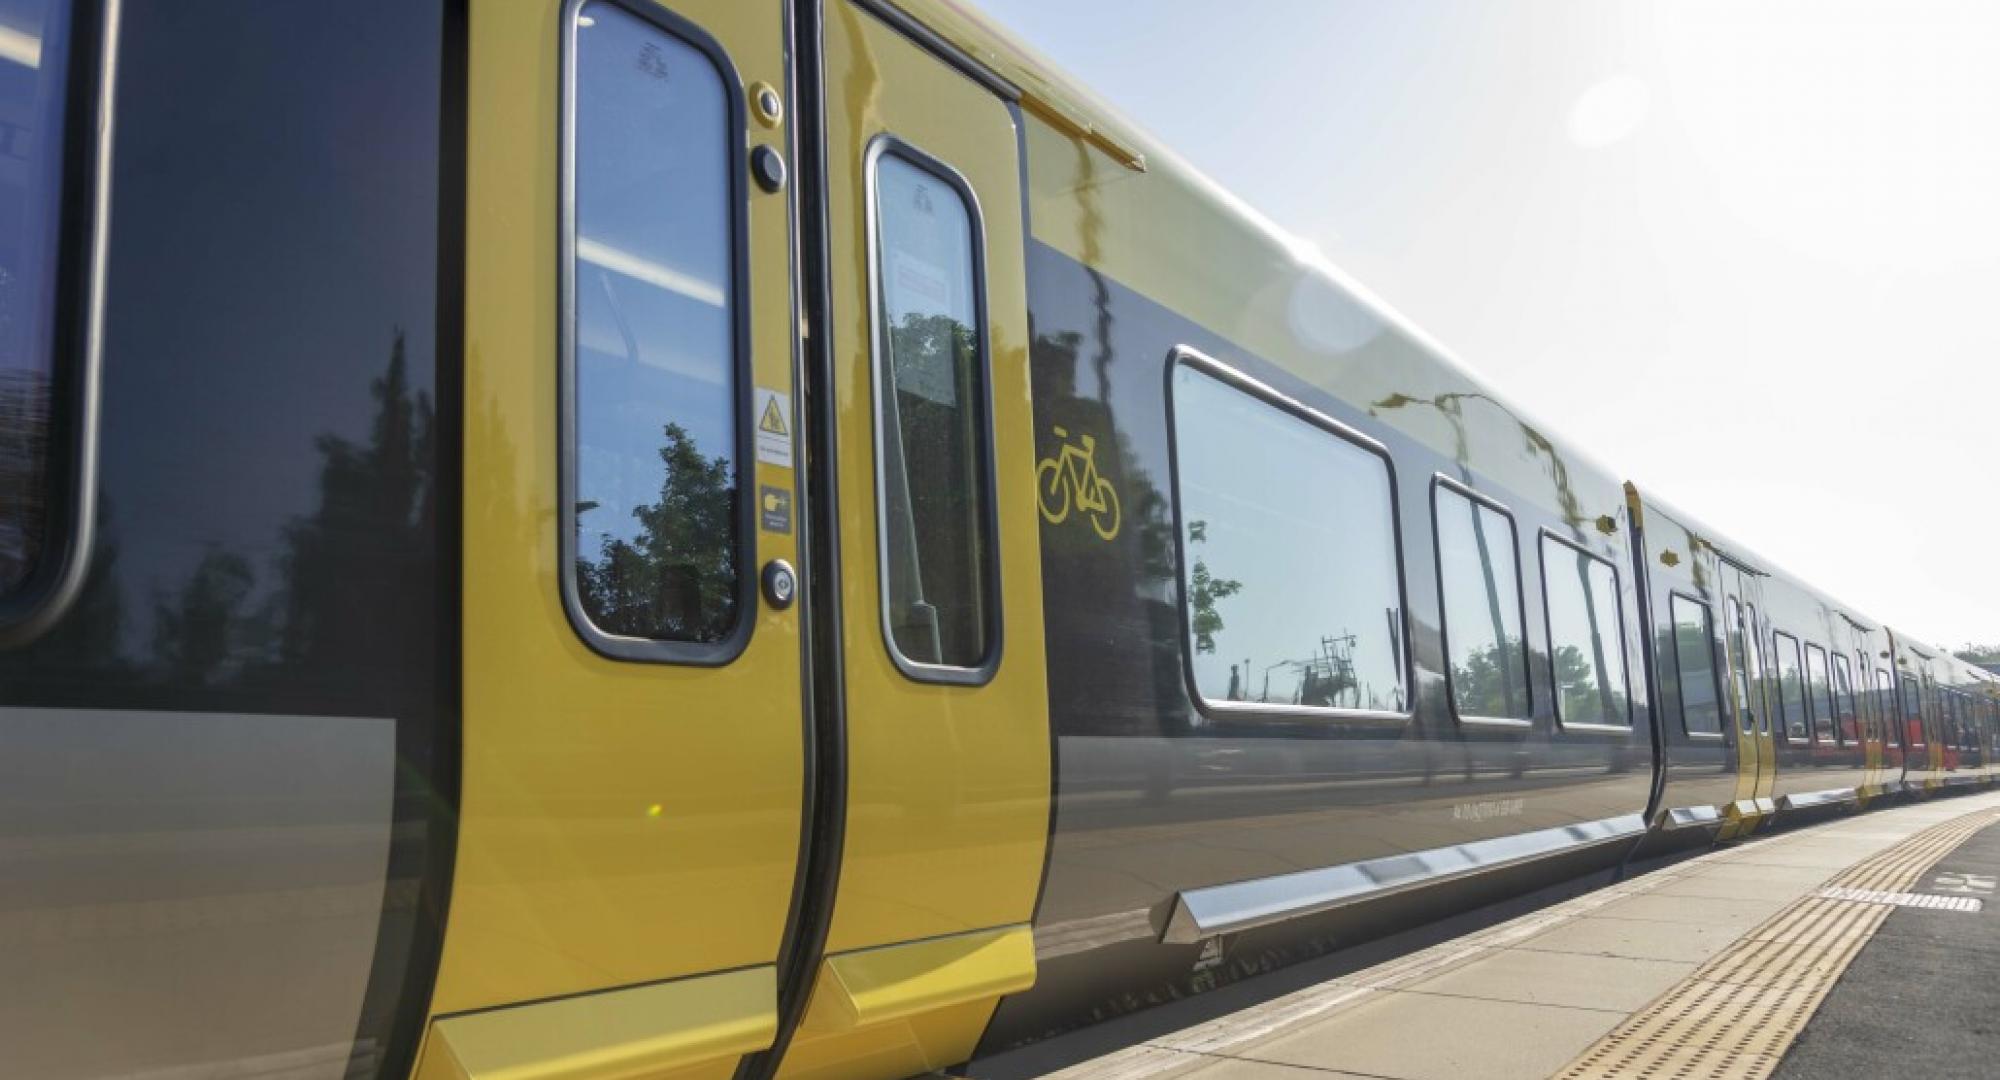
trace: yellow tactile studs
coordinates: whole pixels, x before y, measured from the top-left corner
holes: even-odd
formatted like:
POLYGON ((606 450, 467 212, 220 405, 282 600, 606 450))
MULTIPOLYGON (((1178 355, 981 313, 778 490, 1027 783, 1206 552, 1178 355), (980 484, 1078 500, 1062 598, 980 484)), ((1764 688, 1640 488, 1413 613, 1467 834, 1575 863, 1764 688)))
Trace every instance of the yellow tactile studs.
MULTIPOLYGON (((1890 905, 1814 895, 1788 906, 1613 1030, 1558 1074, 1564 1080, 1597 1080, 1601 1078, 1761 1078, 1769 1075, 1843 972, 1891 911, 1890 905)), ((1936 825, 1838 875, 1828 886, 1894 892, 1908 889, 1939 859, 2000 817, 2000 811, 1982 810, 1936 825)))

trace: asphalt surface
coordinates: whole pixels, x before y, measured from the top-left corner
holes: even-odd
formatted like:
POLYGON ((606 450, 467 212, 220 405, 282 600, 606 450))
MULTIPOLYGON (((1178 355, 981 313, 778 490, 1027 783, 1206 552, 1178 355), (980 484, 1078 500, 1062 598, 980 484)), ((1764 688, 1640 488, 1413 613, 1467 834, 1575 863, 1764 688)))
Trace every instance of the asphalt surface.
POLYGON ((1988 826, 1934 866, 1910 892, 1981 898, 1985 908, 1977 913, 1897 908, 1859 954, 1781 1062, 1775 1080, 1819 1080, 1832 1077, 1993 1078, 2000 1075, 2000 827, 1988 826))

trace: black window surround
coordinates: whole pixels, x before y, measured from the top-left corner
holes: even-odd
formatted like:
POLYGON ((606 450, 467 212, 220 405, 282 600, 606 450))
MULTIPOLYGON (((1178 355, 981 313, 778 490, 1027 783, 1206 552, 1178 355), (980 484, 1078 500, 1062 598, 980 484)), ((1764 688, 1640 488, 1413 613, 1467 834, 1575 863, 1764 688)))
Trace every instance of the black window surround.
POLYGON ((558 221, 559 434, 558 571, 564 609, 579 637, 597 653, 618 660, 710 666, 728 664, 745 649, 757 618, 754 506, 748 492, 755 476, 749 313, 747 156, 741 149, 748 132, 742 80, 720 43, 695 25, 653 4, 622 0, 567 0, 563 10, 558 221), (577 110, 577 20, 584 7, 612 5, 700 52, 714 66, 728 111, 722 160, 727 168, 733 310, 731 314, 731 371, 734 379, 735 436, 732 447, 736 472, 734 626, 728 634, 713 642, 661 640, 608 633, 596 626, 584 609, 577 582, 578 450, 577 324, 578 312, 576 269, 578 254, 576 156, 577 110))
POLYGON ((882 133, 870 140, 864 159, 865 242, 868 270, 867 304, 870 329, 870 373, 876 514, 879 623, 886 651, 898 670, 915 682, 982 687, 998 673, 1005 649, 993 433, 989 315, 987 310, 986 243, 983 208, 969 181, 949 164, 894 134, 882 133), (929 663, 909 658, 897 645, 891 619, 889 522, 884 494, 888 489, 885 410, 894 407, 883 371, 890 360, 889 327, 885 325, 878 173, 878 164, 890 156, 938 180, 961 199, 969 222, 976 367, 970 384, 979 398, 975 412, 979 433, 973 448, 981 459, 975 469, 985 488, 978 515, 985 648, 981 663, 975 666, 929 663))

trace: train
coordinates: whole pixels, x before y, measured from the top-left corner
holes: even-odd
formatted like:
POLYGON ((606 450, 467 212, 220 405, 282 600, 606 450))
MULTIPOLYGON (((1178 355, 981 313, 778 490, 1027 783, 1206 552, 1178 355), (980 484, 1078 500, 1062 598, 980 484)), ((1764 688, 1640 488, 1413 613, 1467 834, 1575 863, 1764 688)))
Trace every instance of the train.
POLYGON ((6 0, 0 16, 0 832, 0 1072, 20 1077, 865 1078, 952 1070, 1550 883, 1822 817, 1993 786, 2000 773, 2000 679, 1834 598, 1569 444, 1348 278, 957 0, 412 0, 204 6, 144 0, 6 0))

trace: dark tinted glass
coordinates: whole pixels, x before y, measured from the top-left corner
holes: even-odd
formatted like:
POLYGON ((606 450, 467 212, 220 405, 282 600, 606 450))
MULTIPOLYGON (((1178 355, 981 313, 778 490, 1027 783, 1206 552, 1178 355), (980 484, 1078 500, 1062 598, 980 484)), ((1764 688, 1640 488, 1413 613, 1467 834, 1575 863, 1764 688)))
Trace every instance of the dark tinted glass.
POLYGON ((1721 730, 1718 683, 1713 660, 1712 618, 1708 606, 1679 595, 1671 597, 1675 654, 1678 667, 1678 682, 1684 725, 1688 733, 1719 734, 1721 730))
MULTIPOLYGON (((58 853, 10 868, 0 939, 21 943, 25 915, 80 928, 107 911, 134 914, 114 933, 46 933, 6 953, 10 979, 62 991, 0 999, 6 1075, 250 1075, 284 1068, 346 1076, 406 1075, 428 988, 420 977, 443 899, 425 883, 451 827, 450 706, 456 659, 439 617, 452 586, 439 554, 454 547, 456 400, 437 397, 458 357, 439 318, 441 96, 447 51, 441 2, 356 0, 340 4, 155 2, 122 4, 104 310, 98 525, 84 589, 60 621, 29 647, 0 654, 0 830, 18 849, 58 853)), ((9 6, 0 9, 0 58, 25 47, 9 6)))
POLYGON ((1461 716, 1527 719, 1529 712, 1526 654, 1523 637, 1515 539, 1511 520, 1507 516, 1442 485, 1433 490, 1444 613, 1444 635, 1449 648, 1449 676, 1454 705, 1461 716))
POLYGON ((1608 563, 1545 536, 1542 546, 1544 581, 1551 641, 1551 655, 1559 718, 1567 723, 1626 724, 1630 721, 1627 678, 1622 636, 1619 593, 1615 569, 1608 563))
POLYGON ((1810 737, 1803 683, 1799 644, 1791 635, 1778 632, 1773 635, 1775 709, 1786 738, 1795 741, 1805 741, 1810 737))
POLYGON ((576 28, 574 160, 575 230, 573 254, 576 592, 588 620, 606 635, 711 644, 731 636, 739 619, 740 473, 732 168, 742 134, 730 132, 730 90, 713 62, 698 49, 614 4, 581 7, 576 28))
POLYGON ((0 0, 0 595, 12 590, 29 575, 43 546, 50 508, 45 479, 53 407, 53 329, 57 250, 69 26, 68 4, 51 0, 0 0))
POLYGON ((990 602, 985 389, 975 214, 962 192, 939 176, 891 151, 876 159, 874 177, 880 309, 877 369, 884 591, 887 626, 893 645, 903 658, 918 664, 977 669, 989 658, 994 617, 990 602))
POLYGON ((1403 672, 1402 618, 1389 470, 1384 460, 1325 429, 1185 364, 1175 371, 1172 399, 1176 442, 1177 494, 1182 522, 1183 594, 1190 637, 1188 651, 1196 686, 1206 701, 1402 712, 1407 706, 1403 672))

